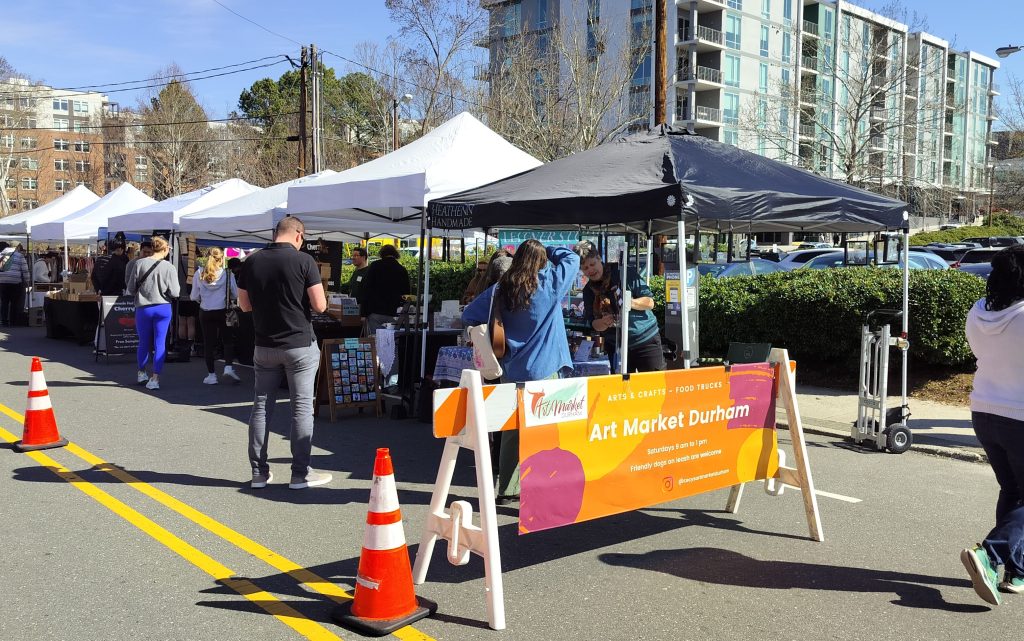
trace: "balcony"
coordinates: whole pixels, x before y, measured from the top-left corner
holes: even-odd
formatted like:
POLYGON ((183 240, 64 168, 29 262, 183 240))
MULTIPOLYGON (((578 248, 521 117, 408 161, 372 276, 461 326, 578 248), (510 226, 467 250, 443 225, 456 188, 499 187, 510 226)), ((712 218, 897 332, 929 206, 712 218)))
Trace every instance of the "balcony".
POLYGON ((817 73, 819 64, 817 57, 813 56, 802 56, 801 61, 801 72, 817 73))
POLYGON ((695 115, 697 121, 701 121, 713 123, 721 123, 722 119, 721 110, 717 108, 702 106, 696 106, 695 115))
POLYGON ((869 148, 873 150, 884 150, 885 146, 884 137, 881 135, 874 135, 869 139, 868 144, 869 148))
POLYGON ((801 124, 799 127, 799 134, 801 138, 810 139, 815 139, 815 126, 812 124, 801 124))
POLYGON ((992 146, 998 146, 999 142, 996 135, 990 134, 986 140, 986 144, 992 146))
POLYGON ((815 105, 819 102, 820 94, 816 89, 801 89, 800 94, 800 102, 809 105, 815 105))
POLYGON ((485 48, 485 49, 490 47, 491 39, 490 33, 487 31, 482 31, 473 35, 472 42, 474 46, 485 48))
MULTIPOLYGON (((698 13, 706 11, 716 11, 727 8, 725 0, 697 0, 697 9, 698 13)), ((690 4, 689 0, 677 0, 676 4, 688 9, 690 4)))
POLYGON ((996 96, 1000 95, 1000 89, 999 85, 994 82, 990 84, 988 91, 988 95, 992 96, 996 96))
POLYGON ((872 107, 869 116, 871 121, 885 121, 887 116, 885 107, 872 107))
POLYGON ((475 80, 483 82, 490 82, 490 74, 489 67, 484 64, 474 65, 473 77, 475 80))
POLYGON ((723 32, 703 25, 698 24, 694 35, 697 45, 696 49, 700 52, 720 50, 725 49, 723 32))
POLYGON ((696 90, 717 89, 722 86, 722 73, 720 70, 702 66, 697 66, 695 73, 692 68, 687 66, 680 69, 678 76, 680 82, 695 83, 696 90))
POLYGON ((804 34, 809 36, 818 37, 819 35, 819 26, 817 23, 806 20, 803 20, 802 25, 802 29, 804 34))

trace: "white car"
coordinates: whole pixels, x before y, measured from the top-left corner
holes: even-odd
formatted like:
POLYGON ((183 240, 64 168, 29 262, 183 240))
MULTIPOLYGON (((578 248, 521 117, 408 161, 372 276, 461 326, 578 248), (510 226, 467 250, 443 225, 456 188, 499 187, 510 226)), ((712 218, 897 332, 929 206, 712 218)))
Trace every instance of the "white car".
POLYGON ((786 253, 784 257, 778 262, 779 266, 788 271, 804 266, 809 261, 819 256, 826 254, 836 252, 834 248, 825 248, 798 250, 786 253))

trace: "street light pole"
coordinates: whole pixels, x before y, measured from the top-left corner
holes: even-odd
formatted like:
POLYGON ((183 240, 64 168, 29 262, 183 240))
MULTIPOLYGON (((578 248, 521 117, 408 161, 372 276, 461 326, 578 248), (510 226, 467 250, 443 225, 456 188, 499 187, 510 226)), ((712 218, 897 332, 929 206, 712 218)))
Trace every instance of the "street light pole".
POLYGON ((408 104, 414 97, 410 94, 405 94, 400 98, 396 97, 392 99, 393 105, 393 117, 392 121, 393 127, 393 141, 392 151, 398 150, 400 141, 399 130, 399 103, 408 104))

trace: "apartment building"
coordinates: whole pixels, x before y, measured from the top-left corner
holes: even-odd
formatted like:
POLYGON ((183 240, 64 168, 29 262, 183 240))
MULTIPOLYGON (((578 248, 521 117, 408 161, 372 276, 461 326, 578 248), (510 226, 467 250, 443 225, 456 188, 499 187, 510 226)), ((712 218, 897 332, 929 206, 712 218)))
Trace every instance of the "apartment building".
MULTIPOLYGON (((669 51, 667 109, 669 122, 726 143, 906 200, 914 213, 970 218, 987 205, 991 176, 993 101, 999 90, 993 79, 999 63, 975 52, 955 50, 949 42, 843 0, 669 0, 669 51)), ((479 75, 484 80, 501 57, 501 39, 522 31, 537 32, 556 24, 582 2, 599 23, 614 25, 610 50, 632 45, 654 18, 650 0, 482 0, 491 15, 491 36, 479 42, 490 51, 490 65, 479 75)), ((650 112, 653 65, 647 56, 635 68, 630 94, 631 107, 650 112)))
POLYGON ((103 137, 98 125, 106 97, 101 94, 58 90, 42 85, 34 85, 22 79, 13 78, 0 82, 0 216, 36 208, 53 200, 80 184, 96 191, 102 190, 104 167, 102 144, 103 137))
POLYGON ((140 132, 141 116, 130 110, 122 110, 118 102, 106 102, 103 107, 102 130, 105 144, 103 148, 104 164, 104 191, 108 193, 122 184, 129 183, 150 196, 154 195, 154 182, 151 172, 151 162, 144 145, 135 144, 140 132))

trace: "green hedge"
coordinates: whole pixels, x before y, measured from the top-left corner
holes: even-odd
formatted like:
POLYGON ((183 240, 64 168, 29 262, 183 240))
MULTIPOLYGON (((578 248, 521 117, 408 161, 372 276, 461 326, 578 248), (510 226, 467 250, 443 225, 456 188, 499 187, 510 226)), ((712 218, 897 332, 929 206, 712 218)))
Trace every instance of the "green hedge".
POLYGON ((1008 214, 997 214, 992 217, 992 225, 976 226, 966 226, 942 231, 924 232, 912 235, 909 242, 913 246, 926 245, 933 242, 954 243, 973 237, 1006 236, 1024 236, 1024 218, 1008 214))
MULTIPOLYGON (((899 270, 870 268, 845 268, 822 270, 803 270, 759 276, 716 279, 706 276, 701 279, 700 347, 702 356, 719 358, 726 353, 729 342, 767 342, 777 347, 787 347, 794 358, 812 362, 856 364, 858 358, 861 327, 866 313, 881 308, 899 309, 901 305, 901 279, 899 270)), ((975 276, 954 270, 915 270, 910 273, 910 324, 911 356, 923 362, 939 365, 961 365, 974 359, 966 342, 964 327, 968 310, 985 292, 984 281, 975 276)))
MULTIPOLYGON (((468 284, 475 274, 476 261, 467 260, 467 263, 432 261, 430 271, 431 278, 430 289, 432 293, 432 307, 435 311, 440 309, 440 300, 457 300, 461 298, 468 284)), ((409 271, 413 293, 418 293, 418 283, 419 263, 417 258, 410 256, 402 255, 398 261, 409 271)), ((341 277, 342 291, 347 293, 347 284, 354 268, 351 264, 343 264, 341 277)))

